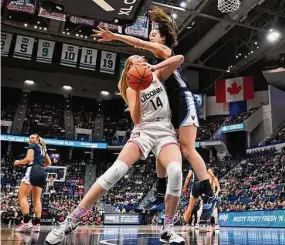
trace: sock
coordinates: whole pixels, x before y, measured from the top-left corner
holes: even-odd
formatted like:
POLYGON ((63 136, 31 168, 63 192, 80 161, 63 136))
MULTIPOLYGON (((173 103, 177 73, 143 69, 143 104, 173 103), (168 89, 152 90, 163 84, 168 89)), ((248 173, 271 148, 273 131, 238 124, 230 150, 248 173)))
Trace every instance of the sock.
POLYGON ((34 224, 32 225, 36 225, 40 224, 41 218, 42 217, 33 217, 32 223, 34 224))
POLYGON ((167 186, 166 179, 167 178, 162 178, 158 177, 156 182, 156 186, 157 192, 158 193, 165 195, 167 186))
POLYGON ((212 197, 214 194, 212 187, 211 187, 209 179, 205 179, 207 180, 200 181, 202 188, 203 193, 208 196, 212 197))
POLYGON ((28 214, 24 214, 23 217, 24 223, 28 223, 30 220, 30 215, 28 214))
POLYGON ((169 227, 174 225, 174 216, 171 216, 165 215, 164 220, 164 227, 165 229, 169 228, 169 227))
POLYGON ((81 218, 83 216, 84 216, 85 213, 88 212, 88 209, 83 208, 79 206, 77 206, 77 207, 70 215, 73 219, 77 220, 81 218))

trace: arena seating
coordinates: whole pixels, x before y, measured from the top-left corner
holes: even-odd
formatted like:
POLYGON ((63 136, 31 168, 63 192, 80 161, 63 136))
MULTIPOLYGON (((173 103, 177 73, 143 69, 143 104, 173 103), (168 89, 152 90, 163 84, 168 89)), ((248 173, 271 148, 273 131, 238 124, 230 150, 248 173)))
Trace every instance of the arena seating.
POLYGON ((28 135, 36 132, 40 135, 44 137, 55 138, 65 138, 64 119, 64 99, 62 95, 47 93, 40 92, 31 92, 28 105, 26 116, 23 127, 23 134, 28 135))
POLYGON ((199 121, 200 125, 197 132, 197 141, 202 141, 211 139, 211 138, 219 128, 227 116, 223 115, 219 115, 221 116, 210 116, 205 120, 200 119, 199 121))
POLYGON ((234 116, 230 118, 225 121, 225 125, 239 124, 244 122, 247 119, 258 109, 260 108, 258 107, 256 108, 252 108, 248 111, 247 112, 243 112, 239 114, 236 116, 234 116))
POLYGON ((242 163, 230 172, 222 182, 221 187, 222 202, 219 208, 222 211, 233 211, 271 209, 285 208, 285 191, 284 187, 285 179, 285 151, 278 153, 273 149, 261 152, 255 152, 247 157, 242 163))
POLYGON ((275 143, 284 142, 285 140, 285 123, 275 137, 271 140, 270 139, 270 143, 275 143))
POLYGON ((94 129, 95 120, 97 109, 97 103, 95 99, 72 96, 72 107, 73 113, 74 127, 77 128, 94 129))
POLYGON ((13 121, 18 104, 21 97, 21 91, 20 89, 5 87, 1 87, 1 120, 6 121, 13 121))

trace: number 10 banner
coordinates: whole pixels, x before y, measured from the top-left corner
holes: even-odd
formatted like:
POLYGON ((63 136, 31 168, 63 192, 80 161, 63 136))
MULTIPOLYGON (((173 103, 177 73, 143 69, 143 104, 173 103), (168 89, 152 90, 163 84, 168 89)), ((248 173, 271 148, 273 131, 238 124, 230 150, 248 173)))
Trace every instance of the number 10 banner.
POLYGON ((61 62, 60 64, 65 66, 76 67, 77 63, 79 47, 77 46, 67 44, 63 44, 61 58, 61 62))
POLYGON ((117 54, 115 53, 104 51, 101 52, 101 57, 100 70, 101 72, 106 73, 114 74, 115 73, 115 69, 116 57, 117 54))
POLYGON ((54 50, 55 42, 46 40, 39 39, 38 43, 37 58, 37 62, 50 63, 52 62, 52 59, 54 50))

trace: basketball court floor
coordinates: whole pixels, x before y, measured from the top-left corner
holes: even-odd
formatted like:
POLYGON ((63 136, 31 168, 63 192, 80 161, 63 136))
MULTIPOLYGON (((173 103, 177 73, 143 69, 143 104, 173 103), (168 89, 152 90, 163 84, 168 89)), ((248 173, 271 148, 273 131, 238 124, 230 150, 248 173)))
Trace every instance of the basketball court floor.
MULTIPOLYGON (((116 245, 152 245, 161 244, 159 241, 159 226, 82 226, 77 229, 76 232, 66 238, 62 245, 116 245)), ((188 245, 285 245, 285 229, 255 228, 223 228, 219 231, 211 232, 207 232, 195 230, 188 227, 177 227, 178 230, 186 240, 185 244, 188 245)), ((7 227, 1 227, 1 244, 6 245, 43 245, 48 232, 53 228, 50 226, 42 227, 42 231, 38 234, 34 233, 14 233, 14 228, 5 226, 7 227)))

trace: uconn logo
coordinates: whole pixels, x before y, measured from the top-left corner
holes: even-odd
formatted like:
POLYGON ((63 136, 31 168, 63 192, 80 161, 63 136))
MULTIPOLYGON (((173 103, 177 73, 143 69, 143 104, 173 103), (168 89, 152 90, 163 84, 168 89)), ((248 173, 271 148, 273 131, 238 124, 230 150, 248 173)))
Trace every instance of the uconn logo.
POLYGON ((159 88, 157 88, 153 90, 148 93, 143 93, 141 96, 141 102, 143 103, 148 100, 152 98, 154 96, 164 91, 163 90, 160 86, 159 88))

